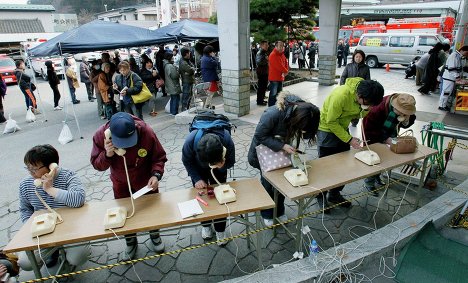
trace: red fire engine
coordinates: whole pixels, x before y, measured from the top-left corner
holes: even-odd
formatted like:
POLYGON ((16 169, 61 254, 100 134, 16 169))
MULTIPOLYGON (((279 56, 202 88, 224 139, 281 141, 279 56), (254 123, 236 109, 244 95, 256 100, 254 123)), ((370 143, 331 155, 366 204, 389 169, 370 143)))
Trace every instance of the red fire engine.
POLYGON ((424 17, 422 18, 408 18, 398 19, 390 18, 387 24, 387 32, 410 33, 435 33, 439 34, 448 39, 452 42, 453 36, 453 31, 456 20, 452 17, 424 17))

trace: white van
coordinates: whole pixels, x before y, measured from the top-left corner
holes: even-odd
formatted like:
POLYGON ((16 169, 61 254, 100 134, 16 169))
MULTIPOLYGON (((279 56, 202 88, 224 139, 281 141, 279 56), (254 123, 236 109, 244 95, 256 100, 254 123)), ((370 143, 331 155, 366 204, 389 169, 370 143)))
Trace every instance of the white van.
POLYGON ((414 58, 421 56, 427 52, 438 42, 443 42, 444 38, 440 35, 436 34, 399 33, 369 33, 362 35, 356 49, 362 50, 366 56, 366 62, 369 67, 373 68, 381 66, 387 63, 408 65, 414 58))

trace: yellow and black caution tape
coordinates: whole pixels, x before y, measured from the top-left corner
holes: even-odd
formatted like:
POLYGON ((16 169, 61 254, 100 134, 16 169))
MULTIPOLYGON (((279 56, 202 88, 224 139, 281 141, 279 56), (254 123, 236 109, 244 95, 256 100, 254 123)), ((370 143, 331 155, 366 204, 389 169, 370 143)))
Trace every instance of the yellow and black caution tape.
MULTIPOLYGON (((176 250, 153 255, 131 260, 118 262, 113 264, 109 264, 97 267, 85 269, 68 273, 54 275, 46 277, 24 281, 22 283, 32 283, 55 279, 61 279, 90 272, 113 268, 118 266, 137 263, 168 255, 171 255, 204 247, 226 241, 230 241, 236 239, 253 235, 257 233, 272 229, 291 222, 294 222, 300 219, 323 213, 325 210, 329 210, 348 202, 351 202, 365 196, 371 194, 371 192, 362 192, 344 202, 337 203, 328 207, 311 212, 306 213, 302 215, 280 223, 239 234, 220 240, 208 242, 201 244, 176 250)), ((390 183, 375 189, 374 191, 378 191, 386 189, 391 185, 396 183, 404 185, 401 181, 393 179, 390 183)), ((451 190, 466 194, 465 192, 452 187, 451 190)), ((447 183, 443 182, 444 184, 448 185, 447 183)))

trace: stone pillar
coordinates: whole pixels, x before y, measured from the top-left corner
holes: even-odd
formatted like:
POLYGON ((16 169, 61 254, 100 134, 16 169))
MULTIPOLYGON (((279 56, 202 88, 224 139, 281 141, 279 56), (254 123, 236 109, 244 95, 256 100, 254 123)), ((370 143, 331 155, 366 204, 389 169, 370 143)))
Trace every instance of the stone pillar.
POLYGON ((218 1, 217 11, 219 40, 220 44, 220 56, 222 71, 224 110, 229 113, 237 114, 239 116, 247 115, 250 110, 250 68, 249 64, 250 40, 250 19, 249 0, 231 0, 227 1, 218 1))
POLYGON ((458 49, 462 47, 463 46, 468 44, 468 36, 464 33, 467 32, 464 28, 468 28, 467 23, 468 25, 468 1, 466 0, 462 0, 458 13, 456 26, 458 26, 458 27, 455 40, 455 48, 458 49), (464 42, 461 41, 464 39, 464 42))
POLYGON ((319 71, 318 80, 320 85, 332 85, 336 83, 335 78, 337 63, 336 53, 337 49, 337 42, 340 20, 341 0, 319 0, 320 18, 320 33, 321 35, 319 45, 319 71), (322 36, 327 35, 329 36, 322 36))

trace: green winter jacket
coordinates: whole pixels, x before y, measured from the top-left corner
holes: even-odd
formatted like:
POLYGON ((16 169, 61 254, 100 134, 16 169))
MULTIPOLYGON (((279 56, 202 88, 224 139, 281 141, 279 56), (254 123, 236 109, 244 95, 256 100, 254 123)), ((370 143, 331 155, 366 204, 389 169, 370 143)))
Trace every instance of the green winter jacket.
POLYGON ((335 88, 327 97, 325 100, 322 108, 320 117, 319 130, 335 134, 339 139, 346 143, 348 143, 352 138, 348 131, 349 125, 352 119, 356 119, 367 115, 368 111, 362 111, 362 115, 360 105, 357 101, 357 87, 363 79, 359 77, 355 77, 346 79, 345 84, 335 88))

